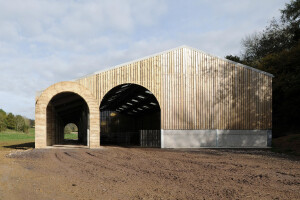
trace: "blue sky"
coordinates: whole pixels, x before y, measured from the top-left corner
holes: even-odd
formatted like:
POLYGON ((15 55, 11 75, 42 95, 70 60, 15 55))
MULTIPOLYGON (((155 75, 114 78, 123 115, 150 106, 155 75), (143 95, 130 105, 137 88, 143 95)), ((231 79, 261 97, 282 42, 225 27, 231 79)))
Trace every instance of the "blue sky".
POLYGON ((55 0, 0 0, 0 107, 6 111, 34 118, 35 96, 36 92, 44 89, 56 82, 75 79, 81 76, 132 60, 182 45, 187 45, 220 57, 230 54, 240 55, 241 50, 241 41, 245 36, 262 30, 273 17, 280 17, 279 9, 283 9, 288 0, 197 0, 102 0, 97 1, 87 0, 55 0))

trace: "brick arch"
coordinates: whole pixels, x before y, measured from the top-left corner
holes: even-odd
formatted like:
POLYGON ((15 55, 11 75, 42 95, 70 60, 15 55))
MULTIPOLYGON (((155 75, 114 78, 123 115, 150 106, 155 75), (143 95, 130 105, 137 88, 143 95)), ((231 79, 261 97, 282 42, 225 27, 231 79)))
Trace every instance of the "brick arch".
POLYGON ((76 82, 65 81, 67 82, 60 82, 52 85, 42 92, 42 94, 37 98, 36 102, 35 119, 36 123, 35 130, 35 148, 45 148, 47 145, 47 107, 49 103, 53 97, 60 93, 67 92, 71 92, 76 94, 83 98, 86 102, 88 106, 89 110, 90 136, 90 143, 89 148, 96 148, 100 146, 100 119, 99 106, 96 99, 89 90, 80 84, 76 82))

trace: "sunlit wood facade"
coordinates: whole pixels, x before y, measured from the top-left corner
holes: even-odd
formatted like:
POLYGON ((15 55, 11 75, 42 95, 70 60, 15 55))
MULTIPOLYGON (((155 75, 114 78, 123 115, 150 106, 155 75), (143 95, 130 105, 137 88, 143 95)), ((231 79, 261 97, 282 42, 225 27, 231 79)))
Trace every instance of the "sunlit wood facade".
POLYGON ((109 70, 90 75, 77 80, 81 84, 90 90, 100 104, 103 97, 109 90, 118 85, 126 83, 134 83, 142 86, 148 89, 156 96, 161 108, 161 129, 184 130, 201 130, 214 129, 247 130, 268 130, 272 128, 272 75, 268 73, 224 59, 219 58, 189 47, 185 46, 164 52, 142 59, 117 66, 109 70))
POLYGON ((183 46, 113 67, 105 71, 98 72, 72 81, 56 83, 45 90, 36 98, 36 148, 43 148, 64 142, 62 135, 65 124, 75 121, 85 129, 81 134, 85 137, 82 143, 91 148, 99 148, 102 136, 102 141, 118 140, 134 141, 134 144, 156 147, 167 148, 230 147, 266 147, 271 145, 272 133, 272 81, 273 75, 247 66, 214 56, 190 47, 183 46), (134 107, 133 96, 140 97, 140 92, 144 92, 144 96, 151 94, 147 102, 140 101, 137 105, 143 103, 155 105, 150 113, 139 107, 134 107), (128 88, 125 93, 123 87, 128 88), (135 113, 130 113, 129 109, 135 113))

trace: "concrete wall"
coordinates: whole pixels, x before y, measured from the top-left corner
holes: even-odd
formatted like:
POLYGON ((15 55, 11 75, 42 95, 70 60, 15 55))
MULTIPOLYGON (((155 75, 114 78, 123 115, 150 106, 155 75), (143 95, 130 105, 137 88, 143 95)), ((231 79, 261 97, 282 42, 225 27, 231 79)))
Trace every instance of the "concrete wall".
POLYGON ((253 147, 262 148, 270 146, 271 144, 272 133, 271 130, 162 130, 161 132, 162 148, 188 148, 211 147, 226 148, 230 148, 243 147, 241 148, 249 147, 253 147))

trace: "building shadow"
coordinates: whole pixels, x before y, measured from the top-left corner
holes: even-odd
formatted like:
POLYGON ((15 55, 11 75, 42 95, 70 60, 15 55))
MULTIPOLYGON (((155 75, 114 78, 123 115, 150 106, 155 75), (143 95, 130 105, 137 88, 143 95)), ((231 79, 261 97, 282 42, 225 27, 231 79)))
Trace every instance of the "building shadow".
POLYGON ((35 143, 33 142, 29 142, 27 143, 17 144, 13 145, 3 146, 5 148, 19 150, 25 150, 30 149, 35 147, 35 143))

